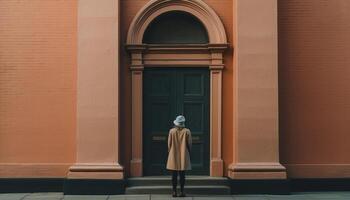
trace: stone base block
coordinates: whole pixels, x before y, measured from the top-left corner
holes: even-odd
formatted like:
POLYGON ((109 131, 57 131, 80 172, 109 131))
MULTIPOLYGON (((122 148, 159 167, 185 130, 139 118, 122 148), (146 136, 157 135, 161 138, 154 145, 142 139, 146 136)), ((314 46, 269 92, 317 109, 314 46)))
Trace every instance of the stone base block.
POLYGON ((125 187, 124 174, 123 167, 118 164, 103 165, 78 164, 70 167, 67 177, 64 182, 63 186, 63 190, 64 194, 120 194, 124 193, 125 187))
POLYGON ((223 175, 223 160, 219 159, 214 159, 216 160, 211 160, 210 163, 210 176, 217 177, 222 177, 223 175))
POLYGON ((255 180, 264 179, 268 180, 273 179, 285 179, 287 178, 286 169, 281 164, 277 163, 239 163, 235 164, 232 164, 229 168, 228 174, 229 178, 234 179, 251 179, 255 180))
POLYGON ((131 160, 130 167, 130 172, 132 177, 141 177, 142 175, 143 168, 142 164, 142 160, 140 159, 138 160, 131 160))

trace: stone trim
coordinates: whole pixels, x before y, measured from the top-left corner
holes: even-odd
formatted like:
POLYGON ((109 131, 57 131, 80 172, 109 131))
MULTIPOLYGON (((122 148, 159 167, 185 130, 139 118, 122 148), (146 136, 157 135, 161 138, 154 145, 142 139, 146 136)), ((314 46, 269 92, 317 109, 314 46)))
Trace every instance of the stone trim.
POLYGON ((214 44, 227 43, 227 39, 223 24, 213 9, 212 9, 205 3, 201 0, 179 0, 175 1, 169 0, 151 0, 137 13, 132 22, 129 29, 127 39, 127 44, 142 44, 142 40, 144 33, 150 22, 160 15, 166 12, 173 11, 182 11, 190 13, 199 19, 204 25, 208 33, 210 43, 214 44))

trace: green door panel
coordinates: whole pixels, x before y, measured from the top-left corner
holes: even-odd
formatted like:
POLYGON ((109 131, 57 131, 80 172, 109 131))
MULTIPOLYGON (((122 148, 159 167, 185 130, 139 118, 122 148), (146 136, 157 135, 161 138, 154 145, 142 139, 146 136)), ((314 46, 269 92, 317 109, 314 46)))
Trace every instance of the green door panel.
POLYGON ((182 114, 186 117, 186 127, 192 131, 193 145, 191 155, 192 170, 188 173, 195 175, 208 175, 209 173, 209 94, 209 70, 205 68, 193 69, 176 68, 156 69, 153 68, 144 70, 143 107, 143 141, 144 175, 163 175, 168 174, 166 169, 167 153, 167 138, 169 129, 173 127, 173 121, 177 115, 182 114))

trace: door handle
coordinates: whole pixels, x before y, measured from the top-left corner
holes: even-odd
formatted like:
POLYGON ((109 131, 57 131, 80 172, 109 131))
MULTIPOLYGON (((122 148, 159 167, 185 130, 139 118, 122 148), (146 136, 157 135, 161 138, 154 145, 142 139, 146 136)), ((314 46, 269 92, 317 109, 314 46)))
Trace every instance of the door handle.
POLYGON ((166 136, 153 136, 152 139, 154 141, 166 141, 166 136))
POLYGON ((192 143, 201 143, 202 141, 200 137, 198 136, 192 136, 192 143))

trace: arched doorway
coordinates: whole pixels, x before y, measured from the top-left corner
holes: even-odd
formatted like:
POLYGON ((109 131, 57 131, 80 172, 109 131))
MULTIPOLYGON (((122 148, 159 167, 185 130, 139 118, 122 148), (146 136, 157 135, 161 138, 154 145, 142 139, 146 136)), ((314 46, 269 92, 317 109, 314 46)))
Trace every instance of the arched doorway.
POLYGON ((226 35, 222 23, 213 10, 200 0, 187 1, 183 0, 177 1, 153 0, 148 3, 135 17, 128 32, 127 47, 131 55, 132 87, 132 147, 131 176, 165 174, 164 167, 166 155, 166 135, 176 114, 184 114, 195 120, 187 124, 194 131, 193 136, 196 145, 193 157, 199 158, 199 160, 193 159, 195 171, 201 174, 209 174, 213 176, 223 176, 223 164, 221 152, 221 99, 223 59, 223 53, 227 46, 226 35), (162 118, 154 114, 156 113, 161 114, 162 118))
MULTIPOLYGON (((191 153, 192 170, 188 174, 205 175, 209 175, 209 152, 210 148, 209 125, 209 71, 207 66, 199 67, 174 67, 170 66, 162 67, 150 66, 144 69, 143 88, 143 175, 166 175, 167 171, 165 166, 167 158, 167 137, 169 128, 172 127, 172 121, 177 115, 181 114, 187 117, 186 126, 192 130, 193 146, 191 153)), ((192 15, 188 13, 179 11, 169 11, 155 18, 146 29, 143 39, 143 43, 148 45, 157 44, 173 45, 186 44, 208 44, 209 42, 207 33, 204 26, 192 15)))

